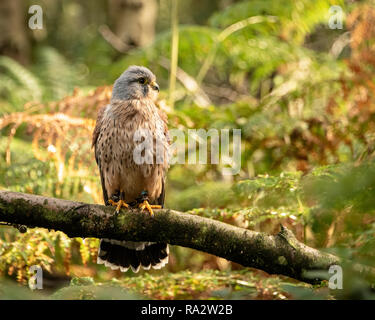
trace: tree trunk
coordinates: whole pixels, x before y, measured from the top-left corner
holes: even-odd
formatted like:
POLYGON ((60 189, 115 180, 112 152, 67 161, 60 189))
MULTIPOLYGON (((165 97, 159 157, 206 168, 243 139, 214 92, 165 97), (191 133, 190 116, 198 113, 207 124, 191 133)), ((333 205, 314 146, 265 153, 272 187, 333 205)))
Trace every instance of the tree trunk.
POLYGON ((23 64, 27 64, 29 62, 30 46, 27 30, 28 22, 23 0, 0 0, 0 55, 5 55, 14 59, 23 64))
POLYGON ((109 11, 112 27, 116 36, 129 46, 143 47, 149 44, 154 40, 158 6, 157 0, 109 0, 109 11))

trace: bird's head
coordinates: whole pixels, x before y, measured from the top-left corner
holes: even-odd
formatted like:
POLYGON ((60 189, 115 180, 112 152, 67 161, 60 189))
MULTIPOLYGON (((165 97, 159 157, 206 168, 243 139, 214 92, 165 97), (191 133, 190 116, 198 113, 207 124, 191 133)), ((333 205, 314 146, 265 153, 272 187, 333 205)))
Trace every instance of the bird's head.
POLYGON ((120 77, 115 81, 113 88, 112 95, 112 99, 120 100, 141 99, 148 98, 154 101, 156 100, 159 92, 159 87, 156 81, 156 77, 148 68, 140 66, 130 66, 126 71, 122 73, 120 77))

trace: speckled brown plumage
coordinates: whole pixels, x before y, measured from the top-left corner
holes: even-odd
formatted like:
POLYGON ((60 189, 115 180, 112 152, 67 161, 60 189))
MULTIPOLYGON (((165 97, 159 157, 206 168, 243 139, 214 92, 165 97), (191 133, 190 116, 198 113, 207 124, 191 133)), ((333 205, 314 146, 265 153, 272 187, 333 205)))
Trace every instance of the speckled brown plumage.
POLYGON ((125 193, 125 202, 133 202, 146 189, 151 203, 155 202, 161 194, 165 175, 168 165, 168 133, 166 124, 164 119, 160 117, 160 111, 150 99, 141 99, 143 100, 115 101, 108 105, 99 113, 96 127, 94 132, 93 141, 95 148, 95 154, 108 199, 119 190, 125 193), (154 164, 136 164, 133 158, 133 152, 136 145, 134 141, 134 132, 139 129, 145 129, 152 133, 154 139, 153 148, 154 164), (164 162, 160 164, 156 163, 156 141, 160 142, 164 149, 164 162))

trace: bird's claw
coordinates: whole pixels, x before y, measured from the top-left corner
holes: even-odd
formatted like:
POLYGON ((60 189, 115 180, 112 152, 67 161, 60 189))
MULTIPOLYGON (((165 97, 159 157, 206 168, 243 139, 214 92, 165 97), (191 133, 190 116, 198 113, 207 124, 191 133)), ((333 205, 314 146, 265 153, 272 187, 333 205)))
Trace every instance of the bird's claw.
POLYGON ((147 210, 150 216, 153 217, 154 215, 154 213, 152 209, 161 209, 161 205, 150 205, 148 201, 146 200, 143 201, 143 202, 139 204, 139 208, 143 211, 143 210, 147 210))
POLYGON ((119 214, 121 207, 129 208, 129 206, 124 200, 120 200, 116 202, 110 199, 109 202, 112 206, 116 206, 115 214, 119 214))

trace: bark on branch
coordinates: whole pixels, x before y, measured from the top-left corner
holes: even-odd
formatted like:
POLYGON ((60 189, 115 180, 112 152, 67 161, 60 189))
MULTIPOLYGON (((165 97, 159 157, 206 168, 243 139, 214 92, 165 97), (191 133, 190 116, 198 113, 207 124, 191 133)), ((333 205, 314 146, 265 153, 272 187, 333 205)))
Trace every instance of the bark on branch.
POLYGON ((31 227, 39 227, 63 231, 70 237, 86 237, 107 238, 119 240, 167 242, 171 244, 192 248, 218 256, 245 266, 260 269, 272 274, 280 274, 311 283, 322 280, 321 273, 316 278, 312 278, 310 271, 323 271, 327 273, 331 265, 340 264, 339 258, 307 246, 298 241, 291 231, 283 227, 277 235, 270 235, 241 228, 210 219, 166 209, 156 210, 153 218, 137 210, 122 210, 118 216, 114 215, 114 208, 100 205, 82 203, 59 199, 7 191, 0 191, 0 221, 31 227))

